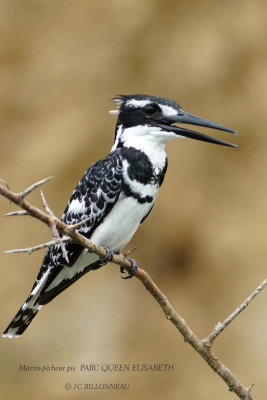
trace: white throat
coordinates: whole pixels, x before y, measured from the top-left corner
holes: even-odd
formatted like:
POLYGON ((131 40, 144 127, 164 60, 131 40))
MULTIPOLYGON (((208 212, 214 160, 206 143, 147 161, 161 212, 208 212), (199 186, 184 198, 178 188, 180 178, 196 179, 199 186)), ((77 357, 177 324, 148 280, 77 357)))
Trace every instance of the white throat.
POLYGON ((161 169, 164 167, 166 159, 165 146, 167 142, 171 140, 177 136, 172 132, 166 132, 162 131, 159 127, 152 127, 148 125, 140 125, 128 128, 123 129, 121 125, 118 127, 116 140, 113 147, 112 146, 112 151, 116 149, 119 142, 123 142, 123 147, 132 147, 145 153, 149 158, 153 165, 154 169, 161 169))

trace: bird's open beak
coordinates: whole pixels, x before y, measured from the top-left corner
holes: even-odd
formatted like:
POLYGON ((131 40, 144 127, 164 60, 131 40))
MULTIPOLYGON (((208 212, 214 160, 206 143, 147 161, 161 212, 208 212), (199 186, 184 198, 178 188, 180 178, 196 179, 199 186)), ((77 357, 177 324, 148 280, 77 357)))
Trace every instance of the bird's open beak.
POLYGON ((182 127, 171 125, 175 123, 188 124, 199 126, 202 126, 210 128, 224 131, 229 132, 234 134, 238 134, 237 132, 224 126, 196 116, 192 115, 181 109, 177 115, 173 115, 166 117, 164 117, 163 124, 160 125, 161 128, 166 131, 171 131, 180 136, 187 137, 194 139, 231 147, 238 147, 237 145, 226 142, 206 135, 192 130, 186 129, 182 127))

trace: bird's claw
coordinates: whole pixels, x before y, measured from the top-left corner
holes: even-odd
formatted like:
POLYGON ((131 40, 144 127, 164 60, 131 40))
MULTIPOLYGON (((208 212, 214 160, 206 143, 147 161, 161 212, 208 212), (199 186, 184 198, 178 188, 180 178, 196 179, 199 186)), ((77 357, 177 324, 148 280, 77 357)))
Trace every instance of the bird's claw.
POLYGON ((99 266, 102 266, 106 264, 110 261, 112 260, 113 256, 113 251, 108 247, 103 246, 103 247, 106 251, 106 256, 99 259, 99 266))
MULTIPOLYGON (((138 265, 136 260, 131 258, 128 258, 127 256, 127 261, 128 259, 131 263, 131 268, 128 272, 128 275, 124 277, 120 277, 123 279, 127 279, 131 278, 135 275, 138 268, 138 265)), ((123 273, 125 272, 125 268, 121 266, 120 268, 120 272, 123 273)))

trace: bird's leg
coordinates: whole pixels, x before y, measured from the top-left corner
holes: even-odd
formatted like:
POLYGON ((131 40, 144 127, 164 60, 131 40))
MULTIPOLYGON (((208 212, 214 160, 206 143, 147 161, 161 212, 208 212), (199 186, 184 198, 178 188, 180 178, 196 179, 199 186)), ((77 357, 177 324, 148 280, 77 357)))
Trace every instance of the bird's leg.
MULTIPOLYGON (((131 263, 131 269, 129 271, 127 276, 123 277, 120 278, 124 279, 127 279, 132 278, 135 274, 137 270, 138 266, 138 264, 136 260, 131 258, 127 257, 127 261, 128 259, 131 263)), ((123 273, 125 272, 125 268, 121 266, 120 268, 120 272, 123 273)))
POLYGON ((103 247, 106 251, 106 256, 99 259, 98 261, 98 265, 101 266, 105 265, 106 264, 110 261, 112 260, 113 256, 113 251, 108 247, 103 246, 103 247))

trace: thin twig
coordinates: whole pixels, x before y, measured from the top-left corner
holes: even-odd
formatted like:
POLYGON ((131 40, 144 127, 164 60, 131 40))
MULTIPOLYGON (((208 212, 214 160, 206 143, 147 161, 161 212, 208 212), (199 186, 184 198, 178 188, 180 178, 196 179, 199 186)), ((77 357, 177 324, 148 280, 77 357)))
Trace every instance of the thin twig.
POLYGON ((53 178, 53 176, 50 176, 33 184, 27 188, 22 192, 19 193, 19 195, 22 199, 34 190, 41 185, 45 184, 47 182, 53 178))
POLYGON ((52 231, 53 235, 53 236, 58 242, 60 246, 64 257, 67 263, 69 263, 69 260, 65 245, 62 240, 58 230, 57 227, 56 223, 58 219, 48 205, 43 192, 41 189, 41 196, 43 204, 44 207, 46 211, 50 216, 50 227, 52 231))
MULTIPOLYGON (((60 243, 59 242, 57 239, 54 239, 54 240, 31 247, 22 249, 19 249, 7 250, 3 252, 9 254, 18 253, 26 253, 31 254, 35 251, 45 248, 48 248, 56 245, 60 243)), ((65 243, 70 241, 70 238, 67 236, 65 236, 61 238, 62 242, 64 242, 65 243)))
POLYGON ((124 255, 124 257, 126 257, 135 251, 139 246, 140 245, 138 245, 134 246, 134 247, 130 249, 122 255, 124 255))
POLYGON ((30 214, 26 211, 22 210, 17 210, 19 211, 15 211, 4 214, 5 217, 10 216, 21 216, 28 215, 30 214))
POLYGON ((45 197, 42 189, 41 188, 40 192, 43 205, 43 206, 48 214, 54 218, 56 218, 53 212, 50 207, 49 207, 45 197))
POLYGON ((68 226, 66 229, 68 231, 70 230, 74 231, 78 229, 84 225, 93 218, 91 216, 87 218, 86 218, 83 220, 75 224, 69 225, 68 226))
POLYGON ((264 288, 267 284, 267 279, 265 279, 258 287, 235 311, 222 322, 218 322, 218 324, 217 324, 212 332, 207 338, 203 339, 203 343, 207 346, 212 346, 213 342, 224 329, 241 313, 251 302, 264 288))

